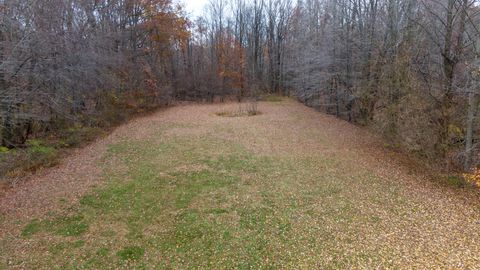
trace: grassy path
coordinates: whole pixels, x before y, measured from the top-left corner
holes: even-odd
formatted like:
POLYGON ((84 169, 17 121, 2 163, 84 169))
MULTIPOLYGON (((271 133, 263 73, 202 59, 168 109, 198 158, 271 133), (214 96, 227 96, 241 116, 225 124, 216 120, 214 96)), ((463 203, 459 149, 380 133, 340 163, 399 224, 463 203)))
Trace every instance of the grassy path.
POLYGON ((85 269, 192 269, 262 269, 266 268, 319 269, 413 269, 480 269, 480 211, 478 197, 470 192, 435 185, 423 179, 422 174, 399 164, 397 157, 377 146, 378 142, 368 132, 328 116, 323 115, 290 100, 280 102, 260 103, 259 108, 263 115, 251 117, 219 117, 214 113, 237 108, 235 104, 179 106, 132 122, 120 128, 107 138, 79 152, 59 167, 41 175, 0 199, 0 268, 85 269))

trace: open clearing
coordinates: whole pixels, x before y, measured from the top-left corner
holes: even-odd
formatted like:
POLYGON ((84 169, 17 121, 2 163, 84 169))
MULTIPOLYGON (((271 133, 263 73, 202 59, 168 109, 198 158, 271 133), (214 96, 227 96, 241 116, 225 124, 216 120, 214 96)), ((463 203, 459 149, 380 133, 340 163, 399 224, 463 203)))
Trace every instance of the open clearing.
POLYGON ((76 152, 58 167, 43 172, 0 197, 0 268, 132 269, 171 268, 256 269, 263 268, 328 269, 361 268, 428 269, 480 269, 480 203, 477 193, 436 184, 425 179, 422 173, 402 165, 399 156, 381 148, 382 143, 372 137, 369 132, 286 99, 280 102, 264 102, 259 104, 260 115, 248 117, 219 117, 216 113, 237 108, 237 104, 177 106, 133 121, 119 128, 108 137, 76 152))

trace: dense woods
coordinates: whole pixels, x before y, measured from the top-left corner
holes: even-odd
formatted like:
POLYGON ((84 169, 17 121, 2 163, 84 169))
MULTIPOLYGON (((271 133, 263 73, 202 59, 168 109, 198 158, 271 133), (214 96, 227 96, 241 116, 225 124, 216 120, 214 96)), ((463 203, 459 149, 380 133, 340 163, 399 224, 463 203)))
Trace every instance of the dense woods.
POLYGON ((188 38, 187 21, 169 1, 101 1, 65 0, 51 1, 8 0, 1 3, 0 54, 1 59, 0 80, 2 123, 2 145, 8 147, 23 145, 30 136, 38 133, 66 128, 78 123, 87 126, 109 125, 120 120, 128 110, 165 104, 174 91, 173 86, 176 76, 175 57, 188 38))
POLYGON ((447 161, 451 168, 470 168, 478 163, 477 116, 479 84, 480 22, 478 1, 460 0, 419 1, 415 0, 332 0, 328 1, 316 0, 295 1, 267 0, 248 1, 236 0, 228 5, 222 1, 212 1, 207 10, 206 20, 195 24, 200 30, 195 33, 205 33, 203 37, 194 40, 195 46, 210 50, 204 66, 210 64, 218 84, 205 86, 206 89, 216 89, 221 93, 227 89, 241 96, 254 91, 293 95, 308 105, 346 120, 370 126, 387 138, 392 146, 407 149, 426 159, 447 161))
POLYGON ((309 106, 352 122, 369 126, 385 137, 391 146, 406 149, 426 159, 444 162, 451 168, 473 169, 480 161, 478 113, 480 86, 480 2, 476 0, 301 0, 212 0, 205 8, 204 17, 188 18, 181 6, 168 0, 2 0, 0 4, 0 91, 1 143, 4 150, 23 147, 36 138, 54 135, 69 138, 75 134, 120 123, 130 115, 166 105, 175 100, 216 101, 232 98, 239 100, 256 99, 265 93, 294 96, 309 106))

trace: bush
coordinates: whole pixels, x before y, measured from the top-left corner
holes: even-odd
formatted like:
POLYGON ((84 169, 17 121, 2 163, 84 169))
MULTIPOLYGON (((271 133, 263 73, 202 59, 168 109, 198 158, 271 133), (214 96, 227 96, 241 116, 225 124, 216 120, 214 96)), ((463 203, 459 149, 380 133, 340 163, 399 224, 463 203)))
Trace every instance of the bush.
POLYGON ((58 152, 54 147, 44 145, 42 141, 38 140, 30 140, 26 142, 28 146, 25 156, 21 157, 17 160, 18 167, 26 171, 33 172, 37 170, 42 167, 50 167, 58 164, 58 152))
POLYGON ((22 149, 15 149, 4 152, 0 152, 0 176, 6 176, 9 178, 14 178, 23 176, 29 172, 34 172, 43 167, 49 167, 57 165, 59 160, 59 154, 58 150, 51 146, 44 145, 43 141, 37 140, 29 140, 27 143, 28 148, 22 149))

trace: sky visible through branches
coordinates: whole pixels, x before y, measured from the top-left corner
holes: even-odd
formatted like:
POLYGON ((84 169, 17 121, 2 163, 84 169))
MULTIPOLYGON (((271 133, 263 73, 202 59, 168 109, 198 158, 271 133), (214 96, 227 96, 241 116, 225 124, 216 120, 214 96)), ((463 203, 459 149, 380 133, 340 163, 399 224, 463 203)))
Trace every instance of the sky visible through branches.
POLYGON ((205 6, 208 2, 208 0, 182 0, 182 1, 184 4, 189 15, 196 17, 201 15, 205 6))

